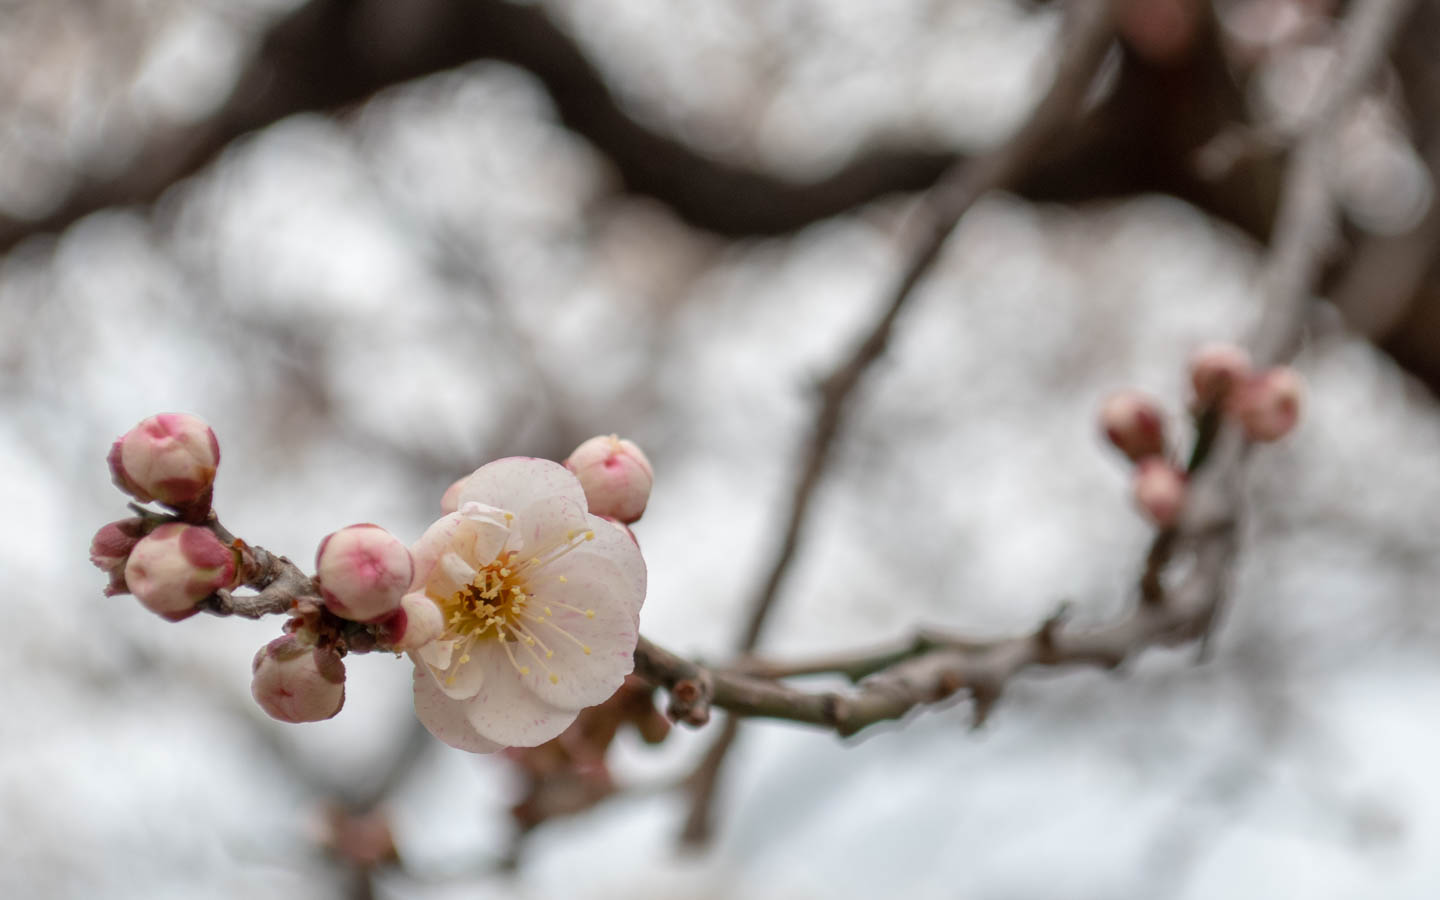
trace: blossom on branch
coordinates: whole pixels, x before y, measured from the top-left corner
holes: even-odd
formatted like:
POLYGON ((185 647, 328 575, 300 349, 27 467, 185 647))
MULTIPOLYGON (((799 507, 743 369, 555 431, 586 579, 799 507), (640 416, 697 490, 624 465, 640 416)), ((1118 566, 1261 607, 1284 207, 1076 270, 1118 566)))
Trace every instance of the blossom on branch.
POLYGON ((128 557, 124 572, 124 583, 146 608, 171 621, 179 621, 195 613, 197 604, 219 589, 235 587, 237 577, 237 555, 208 529, 183 523, 171 522, 160 526, 135 544, 128 557))
POLYGON ((1100 412, 1101 429, 1107 439, 1133 462, 1138 463, 1146 458, 1164 455, 1166 445, 1165 422, 1158 403, 1149 396, 1134 390, 1124 390, 1111 395, 1105 402, 1100 412))
POLYGON ((146 418, 115 442, 108 457, 113 481, 120 489, 143 502, 158 501, 175 508, 199 507, 202 511, 208 511, 211 491, 220 457, 219 447, 214 433, 204 421, 190 414, 166 413, 146 418))
POLYGON ((1143 514, 1154 524, 1163 528, 1171 527, 1178 519, 1187 497, 1187 478, 1185 472, 1164 459, 1152 457, 1141 461, 1133 478, 1132 487, 1136 503, 1143 514))
POLYGON ((325 537, 316 552, 316 580, 325 603, 332 613, 352 621, 373 622, 382 619, 396 611, 413 578, 414 568, 410 553, 403 543, 378 526, 371 524, 360 524, 344 528, 325 537))
POLYGON ((1299 376, 1292 368, 1282 366, 1270 369, 1256 376, 1241 387, 1234 401, 1234 414, 1250 440, 1260 442, 1276 441, 1288 434, 1299 422, 1304 385, 1299 376))
POLYGON ((590 512, 628 525, 638 520, 645 510, 653 482, 653 471, 647 457, 635 443, 614 435, 593 437, 579 445, 565 462, 565 466, 578 478, 583 488, 590 512))
POLYGON ((420 593, 440 611, 445 631, 413 652, 416 715, 439 740, 471 752, 490 752, 508 746, 536 746, 562 733, 584 708, 608 700, 632 670, 640 609, 645 596, 646 568, 637 545, 620 530, 588 510, 585 491, 574 475, 556 462, 528 458, 507 458, 485 465, 467 477, 458 492, 458 509, 435 522, 412 548, 416 574, 409 599, 420 593))
POLYGON ((111 577, 105 592, 106 597, 129 592, 124 575, 130 553, 144 535, 144 522, 136 516, 106 524, 91 539, 90 562, 111 577))
POLYGON ((343 706, 345 695, 345 668, 339 655, 333 648, 313 646, 290 633, 269 642, 258 651, 252 663, 252 696, 266 713, 277 720, 289 723, 321 721, 335 716, 343 706))

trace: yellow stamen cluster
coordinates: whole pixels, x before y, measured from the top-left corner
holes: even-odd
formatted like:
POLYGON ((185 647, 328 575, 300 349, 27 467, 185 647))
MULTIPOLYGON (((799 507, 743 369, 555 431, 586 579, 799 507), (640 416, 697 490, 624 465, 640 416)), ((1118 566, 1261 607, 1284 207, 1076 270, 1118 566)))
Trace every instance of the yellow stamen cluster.
MULTIPOLYGON (((478 642, 496 640, 520 676, 530 675, 530 667, 517 659, 516 648, 526 653, 546 672, 551 683, 558 684, 559 676, 545 663, 555 655, 536 632, 541 625, 578 645, 587 656, 592 649, 553 621, 552 605, 594 618, 595 611, 554 602, 537 607, 528 577, 594 536, 592 531, 581 533, 569 532, 563 543, 536 552, 520 562, 516 562, 517 551, 504 551, 492 562, 480 568, 472 582, 439 602, 446 624, 447 636, 456 641, 450 675, 446 679, 447 685, 455 682, 454 672, 471 660, 469 652, 478 642)), ((568 581, 564 576, 557 576, 560 583, 568 581)))

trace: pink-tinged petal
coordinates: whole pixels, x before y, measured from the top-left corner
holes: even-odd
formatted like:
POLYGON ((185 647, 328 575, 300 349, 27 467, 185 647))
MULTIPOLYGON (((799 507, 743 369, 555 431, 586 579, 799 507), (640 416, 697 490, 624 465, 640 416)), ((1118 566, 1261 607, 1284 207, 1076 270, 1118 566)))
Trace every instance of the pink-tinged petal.
POLYGON ((410 587, 414 590, 425 585, 441 557, 448 552, 457 552, 473 564, 482 565, 493 560, 510 534, 501 510, 475 505, 444 516, 431 525, 411 548, 416 573, 410 587))
POLYGON ((441 671, 449 668, 455 642, 451 640, 436 640, 420 647, 416 652, 420 661, 429 666, 441 671))
POLYGON ((445 598, 452 597, 473 583, 478 574, 475 568, 471 567, 460 555, 454 552, 445 552, 432 570, 429 578, 424 585, 425 591, 433 598, 445 598))
POLYGON ((487 648, 479 647, 467 651, 451 650, 449 664, 444 668, 427 665, 438 688, 445 696, 461 701, 473 697, 482 689, 486 669, 479 663, 479 659, 487 648))
POLYGON ((574 475, 557 462, 525 457, 510 457, 489 463, 481 467, 469 476, 460 492, 459 503, 474 501, 514 512, 522 510, 541 500, 554 496, 565 497, 586 510, 586 501, 583 489, 574 475))
MULTIPOLYGON (((482 689, 465 703, 469 722, 482 737, 509 746, 536 746, 557 736, 573 723, 579 712, 578 708, 559 708, 544 701, 522 684, 521 677, 503 649, 492 643, 472 653, 472 665, 477 663, 484 668, 482 689)), ((517 663, 524 663, 516 656, 517 663)))
POLYGON ((519 561, 525 561, 538 553, 542 560, 562 550, 568 544, 584 540, 584 535, 591 527, 584 505, 563 497, 549 497, 532 504, 517 512, 513 531, 518 539, 516 548, 520 551, 519 561))
POLYGON ((554 586, 569 583, 585 584, 594 595, 583 603, 572 603, 583 608, 594 607, 600 604, 616 606, 624 610, 631 621, 638 623, 643 595, 635 593, 633 582, 611 560, 592 555, 583 555, 577 552, 555 562, 530 579, 532 593, 554 597, 555 593, 549 593, 554 586))
POLYGON ((439 740, 453 747, 473 753, 490 753, 501 749, 505 746, 486 739, 477 733, 466 717, 466 701, 452 700, 441 692, 432 677, 421 666, 416 669, 414 676, 415 709, 417 717, 428 731, 439 740))
POLYGON ((589 529, 595 533, 595 538, 577 547, 574 551, 546 566, 542 571, 545 576, 563 576, 585 580, 616 580, 620 586, 614 595, 617 600, 626 604, 637 616, 646 595, 647 581, 646 564, 637 545, 623 532, 612 523, 595 516, 589 516, 589 529))
POLYGON ((567 582, 549 581, 537 591, 534 600, 535 613, 545 621, 526 621, 526 626, 537 643, 536 647, 518 647, 516 657, 532 671, 521 679, 527 688, 548 703, 561 707, 584 707, 601 703, 615 693, 633 668, 633 655, 638 639, 637 617, 613 598, 612 583, 567 577, 567 582), (594 616, 586 616, 586 609, 593 610, 594 616))
MULTIPOLYGON (((445 632, 443 616, 438 606, 422 591, 415 591, 402 596, 401 607, 382 626, 386 636, 393 649, 400 651, 416 650, 439 640, 445 632)), ((443 664, 448 666, 448 658, 443 664)))

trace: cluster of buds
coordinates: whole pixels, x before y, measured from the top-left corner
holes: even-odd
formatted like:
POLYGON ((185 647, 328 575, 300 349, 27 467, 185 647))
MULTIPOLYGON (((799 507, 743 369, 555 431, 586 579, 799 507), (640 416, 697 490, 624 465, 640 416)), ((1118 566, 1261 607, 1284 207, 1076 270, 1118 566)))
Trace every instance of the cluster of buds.
POLYGON ((109 576, 106 595, 133 593, 146 608, 169 620, 178 621, 196 613, 198 604, 219 590, 232 588, 240 581, 241 554, 203 524, 209 515, 214 481, 220 457, 217 439, 207 424, 191 414, 162 414, 147 418, 114 442, 108 457, 113 483, 140 503, 157 502, 169 508, 169 517, 133 517, 106 524, 95 534, 91 546, 90 561, 109 576))
MULTIPOLYGON (((1190 358, 1189 371, 1193 391, 1190 409, 1197 421, 1216 414, 1235 423, 1252 442, 1276 441, 1290 432, 1298 422, 1303 389, 1298 373, 1286 366, 1256 372, 1243 348, 1227 344, 1213 344, 1202 347, 1190 358)), ((1107 439, 1135 465, 1131 488, 1138 507, 1151 522, 1164 529, 1175 525, 1185 505, 1188 477, 1185 468, 1174 459, 1167 438, 1164 413, 1156 400, 1136 390, 1124 390, 1109 397, 1100 411, 1101 427, 1107 439)))
MULTIPOLYGON (((566 730, 582 712, 611 698, 630 670, 647 575, 630 525, 642 516, 654 476, 643 451, 615 435, 587 440, 564 463, 518 458, 490 462, 455 484, 442 500, 446 513, 412 548, 375 524, 354 524, 327 535, 318 545, 312 577, 291 562, 236 539, 220 526, 211 509, 220 448, 211 429, 193 415, 165 414, 147 419, 116 441, 108 457, 115 484, 138 501, 168 507, 108 524, 94 536, 90 558, 109 578, 106 595, 132 593, 151 611, 175 622, 199 612, 289 615, 281 636, 262 647, 253 660, 252 696, 267 715, 289 723, 328 720, 344 706, 345 654, 378 650, 410 653, 416 667, 416 709, 426 727, 450 744, 476 752, 540 744, 566 730), (234 597, 228 592, 243 584, 260 592, 255 597, 234 597)), ((629 707, 594 713, 582 722, 580 743, 602 755, 620 719, 633 714, 629 707), (594 738, 596 723, 608 723, 608 737, 594 738)), ((649 735, 659 727, 645 719, 649 735)))

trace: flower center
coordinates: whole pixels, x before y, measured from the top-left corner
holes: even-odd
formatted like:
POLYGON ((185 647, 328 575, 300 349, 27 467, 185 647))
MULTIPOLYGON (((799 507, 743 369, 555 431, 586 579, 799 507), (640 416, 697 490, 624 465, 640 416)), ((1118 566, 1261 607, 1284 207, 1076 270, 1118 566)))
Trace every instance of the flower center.
MULTIPOLYGON (((581 533, 569 532, 562 543, 539 549, 521 561, 516 562, 517 551, 503 549, 494 561, 480 568, 472 582, 439 602, 448 632, 457 642, 452 652, 458 655, 446 682, 453 685, 455 671, 471 661, 470 651, 478 642, 495 641, 503 651, 514 669, 522 676, 530 675, 529 661, 535 662, 546 672, 552 685, 559 683, 559 675, 546 663, 556 655, 544 638, 563 637, 580 647, 585 655, 592 654, 589 646, 554 621, 552 608, 565 609, 594 619, 595 611, 537 596, 532 587, 532 579, 544 582, 543 569, 549 564, 595 536, 591 530, 581 533)), ((553 577, 562 584, 568 580, 562 575, 553 577)))

